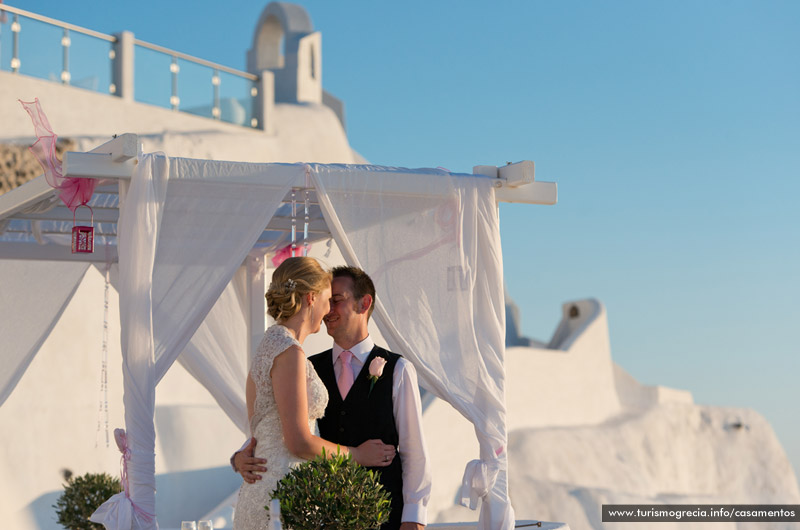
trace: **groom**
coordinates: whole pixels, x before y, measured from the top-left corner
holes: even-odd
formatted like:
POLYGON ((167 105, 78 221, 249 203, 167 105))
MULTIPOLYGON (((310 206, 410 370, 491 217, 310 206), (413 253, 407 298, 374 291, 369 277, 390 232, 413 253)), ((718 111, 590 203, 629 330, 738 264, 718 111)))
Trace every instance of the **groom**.
MULTIPOLYGON (((321 437, 341 445, 356 446, 369 439, 379 439, 398 448, 398 456, 387 467, 375 468, 385 489, 391 494, 392 506, 389 520, 380 530, 423 530, 427 517, 426 507, 431 493, 430 470, 421 429, 421 405, 416 375, 413 365, 400 356, 375 345, 368 333, 368 322, 374 307, 375 291, 373 282, 365 272, 355 267, 337 267, 333 269, 331 309, 324 319, 328 333, 335 341, 332 349, 310 357, 311 361, 330 394, 324 417, 318 421, 321 437)), ((233 456, 234 467, 249 483, 258 475, 252 471, 264 471, 259 465, 264 460, 254 459, 252 443, 233 456)))

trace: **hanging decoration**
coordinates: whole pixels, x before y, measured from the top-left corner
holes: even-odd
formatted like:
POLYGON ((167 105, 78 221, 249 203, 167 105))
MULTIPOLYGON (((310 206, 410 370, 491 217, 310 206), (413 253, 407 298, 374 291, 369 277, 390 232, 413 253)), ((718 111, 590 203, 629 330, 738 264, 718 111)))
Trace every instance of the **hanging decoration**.
POLYGON ((105 275, 104 308, 102 343, 102 350, 99 400, 98 416, 96 436, 96 448, 98 445, 98 441, 103 425, 105 429, 105 445, 108 449, 110 443, 109 428, 108 387, 108 328, 110 275, 111 263, 109 259, 106 264, 105 275))
POLYGON ((295 257, 297 245, 296 244, 296 226, 297 222, 296 217, 296 192, 295 188, 292 188, 291 195, 291 257, 295 257))
POLYGON ((308 238, 309 228, 309 191, 306 187, 305 191, 304 204, 304 223, 303 238, 304 236, 303 245, 303 251, 302 255, 307 257, 309 248, 308 238))
POLYGON ((76 224, 76 219, 77 207, 73 212, 72 244, 71 249, 72 253, 93 253, 94 249, 94 242, 93 211, 90 206, 83 204, 79 206, 84 206, 90 210, 91 214, 90 226, 76 224))
POLYGON ((290 257, 295 257, 300 255, 307 256, 311 246, 309 242, 310 212, 310 192, 308 188, 292 188, 291 193, 291 240, 289 244, 277 250, 271 260, 273 266, 277 268, 283 261, 290 257), (302 253, 298 253, 298 243, 297 238, 298 234, 297 225, 297 212, 298 208, 297 199, 297 191, 304 190, 304 215, 303 238, 303 244, 302 253))
MULTIPOLYGON (((18 100, 31 118, 37 139, 29 149, 33 154, 43 169, 46 180, 50 186, 59 191, 59 197, 74 214, 79 206, 87 206, 94 192, 96 180, 88 178, 64 178, 62 168, 62 163, 57 156, 56 152, 57 136, 53 131, 46 116, 41 107, 37 97, 33 102, 25 102, 18 100)), ((93 253, 93 227, 75 226, 75 221, 72 233, 72 253, 93 253)))

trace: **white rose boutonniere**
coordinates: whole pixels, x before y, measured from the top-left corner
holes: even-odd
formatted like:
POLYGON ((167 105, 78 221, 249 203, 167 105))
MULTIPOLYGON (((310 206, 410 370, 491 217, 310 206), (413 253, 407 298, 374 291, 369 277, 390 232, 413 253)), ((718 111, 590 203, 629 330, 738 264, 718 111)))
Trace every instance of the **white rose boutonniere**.
POLYGON ((369 378, 371 382, 370 387, 370 394, 376 382, 382 377, 384 368, 386 364, 386 359, 379 357, 375 357, 371 362, 368 369, 369 371, 369 378))

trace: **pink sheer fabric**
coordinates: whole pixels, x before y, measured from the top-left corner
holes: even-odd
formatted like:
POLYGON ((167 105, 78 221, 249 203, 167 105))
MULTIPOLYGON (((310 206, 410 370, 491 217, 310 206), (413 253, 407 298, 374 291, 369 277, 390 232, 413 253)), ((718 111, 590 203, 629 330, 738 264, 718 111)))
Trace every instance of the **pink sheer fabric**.
POLYGON ((292 248, 291 244, 290 244, 276 251, 275 255, 273 256, 272 261, 273 266, 277 268, 280 264, 288 258, 292 256, 292 248))
POLYGON ((77 207, 88 203, 92 196, 96 183, 95 179, 73 178, 64 178, 62 171, 62 164, 56 154, 56 148, 57 136, 53 131, 37 97, 33 102, 25 102, 19 100, 23 107, 31 117, 34 127, 37 140, 29 149, 42 167, 48 184, 59 191, 59 196, 66 206, 74 212, 77 207))
MULTIPOLYGON (((288 258, 293 256, 292 247, 291 243, 276 251, 271 261, 272 261, 273 266, 277 268, 280 264, 288 258)), ((302 243, 297 245, 294 255, 298 256, 302 256, 302 243)), ((312 249, 310 243, 308 246, 308 250, 312 249)))

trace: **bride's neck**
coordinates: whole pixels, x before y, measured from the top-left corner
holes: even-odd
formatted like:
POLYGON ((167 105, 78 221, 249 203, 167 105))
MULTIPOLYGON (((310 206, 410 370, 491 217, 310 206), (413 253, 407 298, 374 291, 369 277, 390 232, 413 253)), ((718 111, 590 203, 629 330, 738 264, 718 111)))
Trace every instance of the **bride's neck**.
POLYGON ((301 312, 294 315, 288 319, 279 323, 287 328, 297 341, 302 344, 307 336, 311 333, 311 327, 310 318, 301 312))

